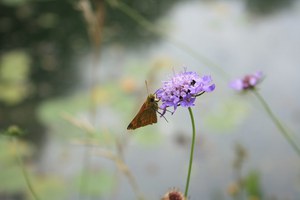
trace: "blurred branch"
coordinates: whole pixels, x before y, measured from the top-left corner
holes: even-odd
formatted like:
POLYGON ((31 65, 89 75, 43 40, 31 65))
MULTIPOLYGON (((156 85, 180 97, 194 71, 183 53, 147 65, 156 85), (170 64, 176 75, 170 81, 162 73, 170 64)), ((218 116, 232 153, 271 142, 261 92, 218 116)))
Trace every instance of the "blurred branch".
POLYGON ((18 141, 16 137, 12 137, 12 142, 14 143, 16 154, 17 160, 19 165, 22 170, 22 173, 23 175, 27 186, 34 199, 35 200, 39 200, 39 199, 33 187, 29 178, 29 176, 22 160, 18 147, 19 146, 18 141))
POLYGON ((145 199, 140 191, 137 183, 136 180, 133 175, 130 171, 128 167, 125 163, 122 158, 114 154, 110 151, 102 149, 95 152, 95 154, 108 159, 114 162, 115 162, 116 165, 120 172, 122 172, 127 178, 134 191, 134 192, 139 200, 143 200, 145 199))
POLYGON ((292 147, 300 158, 300 148, 296 142, 294 140, 291 133, 287 130, 283 124, 275 115, 272 111, 268 104, 267 103, 264 99, 256 89, 252 89, 253 93, 262 105, 266 112, 277 128, 282 134, 287 141, 292 147))
MULTIPOLYGON (((111 151, 103 149, 96 152, 96 154, 108 159, 114 161, 116 165, 118 170, 126 176, 134 192, 139 200, 143 200, 144 198, 142 194, 139 189, 138 185, 134 177, 130 171, 128 167, 123 160, 123 155, 124 141, 126 144, 126 140, 122 140, 122 142, 110 136, 112 135, 108 133, 104 134, 105 138, 103 139, 107 139, 103 143, 108 144, 114 139, 116 144, 117 153, 116 155, 111 152, 111 151)), ((65 113, 62 114, 63 119, 64 119, 76 127, 82 130, 87 133, 88 133, 88 136, 95 136, 94 132, 96 132, 95 128, 90 124, 87 122, 81 121, 73 117, 69 114, 65 113)), ((99 146, 99 143, 92 141, 84 141, 80 140, 75 142, 78 142, 76 143, 92 146, 99 146)))
POLYGON ((246 159, 247 159, 247 151, 244 146, 240 145, 242 144, 237 143, 234 148, 235 152, 235 158, 233 162, 233 167, 236 178, 237 190, 235 197, 237 199, 243 199, 243 192, 245 188, 244 177, 243 179, 242 173, 242 169, 246 159))
POLYGON ((88 0, 80 0, 78 3, 78 9, 81 11, 86 22, 89 35, 90 42, 94 49, 94 53, 93 62, 91 73, 90 97, 91 105, 91 111, 90 109, 91 116, 93 123, 95 120, 96 112, 95 105, 96 107, 95 96, 95 92, 97 77, 97 68, 99 63, 99 59, 102 40, 103 28, 104 27, 105 11, 104 1, 102 0, 93 0, 95 9, 92 8, 92 3, 88 0))
POLYGON ((95 10, 92 9, 91 1, 87 0, 80 0, 78 3, 78 8, 82 13, 87 25, 90 41, 99 52, 102 40, 102 37, 104 22, 105 11, 104 4, 103 0, 97 0, 93 1, 95 5, 95 10))
MULTIPOLYGON (((99 62, 100 49, 101 47, 105 13, 104 0, 93 0, 95 10, 92 7, 92 3, 88 0, 80 0, 78 3, 78 7, 81 11, 86 22, 90 41, 94 48, 94 52, 93 63, 91 71, 90 100, 90 112, 91 120, 94 125, 96 116, 96 106, 95 95, 97 76, 97 69, 99 62)), ((83 158, 82 181, 81 179, 80 193, 82 193, 83 188, 88 182, 88 177, 84 175, 87 168, 89 168, 90 162, 90 158, 89 154, 90 148, 86 146, 83 158)))
POLYGON ((62 113, 61 115, 63 119, 67 121, 71 124, 75 126, 89 134, 91 136, 92 136, 94 132, 95 134, 95 130, 96 131, 94 126, 87 122, 85 122, 81 120, 79 120, 75 118, 71 115, 67 113, 62 113))
POLYGON ((101 138, 98 137, 99 135, 97 131, 94 126, 89 123, 90 122, 80 120, 67 113, 62 113, 61 115, 63 119, 70 123, 72 125, 78 128, 88 135, 87 136, 84 140, 82 139, 74 140, 75 143, 78 144, 90 146, 105 145, 110 145, 115 143, 115 137, 107 131, 105 129, 101 135, 101 138), (98 140, 101 139, 101 141, 98 140))

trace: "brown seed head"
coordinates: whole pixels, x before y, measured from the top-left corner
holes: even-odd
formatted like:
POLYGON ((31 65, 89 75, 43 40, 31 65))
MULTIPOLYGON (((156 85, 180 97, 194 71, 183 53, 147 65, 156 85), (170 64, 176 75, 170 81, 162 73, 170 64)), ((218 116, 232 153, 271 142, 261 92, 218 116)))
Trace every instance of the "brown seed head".
POLYGON ((186 200, 186 199, 182 193, 178 190, 176 189, 172 189, 172 190, 166 193, 161 200, 186 200))

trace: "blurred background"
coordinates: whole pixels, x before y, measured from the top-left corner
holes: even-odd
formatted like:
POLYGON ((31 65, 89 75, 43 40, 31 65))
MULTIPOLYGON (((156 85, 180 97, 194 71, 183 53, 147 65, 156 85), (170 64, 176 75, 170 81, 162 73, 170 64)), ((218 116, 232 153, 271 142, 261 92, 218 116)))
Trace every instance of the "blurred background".
POLYGON ((299 142, 300 97, 297 93, 300 88, 299 70, 300 56, 300 2, 291 0, 189 0, 185 1, 173 0, 126 0, 122 1, 114 0, 0 0, 0 132, 0 200, 21 200, 34 199, 22 172, 26 171, 33 189, 40 200, 79 199, 127 200, 136 199, 158 200, 169 190, 174 187, 184 191, 187 172, 192 129, 187 109, 178 108, 174 115, 166 114, 167 121, 160 117, 157 124, 130 131, 125 130, 148 95, 145 83, 147 79, 150 94, 154 92, 174 73, 182 71, 185 67, 202 75, 211 75, 216 85, 216 91, 198 97, 194 110, 197 134, 194 162, 189 195, 191 200, 220 200, 241 199, 294 200, 300 197, 300 159, 266 114, 262 106, 251 93, 240 95, 228 88, 228 81, 259 70, 264 71, 265 77, 258 90, 276 114, 295 135, 299 142), (23 133, 15 140, 6 134, 23 133), (18 155, 22 162, 17 162, 18 155))

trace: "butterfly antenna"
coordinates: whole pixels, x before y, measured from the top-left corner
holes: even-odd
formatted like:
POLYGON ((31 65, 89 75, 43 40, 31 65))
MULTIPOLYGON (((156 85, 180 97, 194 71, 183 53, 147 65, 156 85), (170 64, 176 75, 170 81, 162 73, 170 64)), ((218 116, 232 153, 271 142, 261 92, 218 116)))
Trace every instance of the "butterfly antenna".
POLYGON ((173 75, 175 75, 176 74, 174 66, 172 68, 173 75))
POLYGON ((149 96, 149 91, 148 87, 147 80, 145 80, 146 90, 147 88, 147 93, 149 96))

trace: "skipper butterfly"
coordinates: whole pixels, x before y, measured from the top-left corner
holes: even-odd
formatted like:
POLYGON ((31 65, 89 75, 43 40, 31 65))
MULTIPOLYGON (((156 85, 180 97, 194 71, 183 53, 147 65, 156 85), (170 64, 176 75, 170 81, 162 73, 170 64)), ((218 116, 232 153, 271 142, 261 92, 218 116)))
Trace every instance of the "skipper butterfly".
POLYGON ((150 94, 142 106, 139 111, 130 123, 127 128, 128 130, 132 130, 145 126, 155 123, 157 123, 157 116, 156 112, 158 111, 158 104, 154 94, 150 94))

